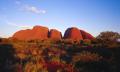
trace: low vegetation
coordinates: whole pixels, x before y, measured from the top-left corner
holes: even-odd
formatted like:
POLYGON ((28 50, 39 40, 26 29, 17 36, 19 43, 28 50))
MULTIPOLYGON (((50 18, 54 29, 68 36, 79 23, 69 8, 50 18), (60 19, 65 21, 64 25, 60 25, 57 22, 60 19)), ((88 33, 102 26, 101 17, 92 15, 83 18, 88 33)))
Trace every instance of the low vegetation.
MULTIPOLYGON (((119 68, 120 66, 120 46, 119 37, 115 32, 115 36, 111 35, 107 35, 109 36, 113 36, 111 40, 111 37, 102 36, 106 33, 101 33, 96 39, 92 40, 82 40, 78 42, 79 41, 67 40, 58 40, 60 41, 44 40, 40 41, 38 40, 22 41, 15 39, 13 40, 9 39, 5 39, 1 38, 0 41, 0 72, 120 72, 119 68)), ((105 32, 108 34, 109 34, 109 32, 105 32)))

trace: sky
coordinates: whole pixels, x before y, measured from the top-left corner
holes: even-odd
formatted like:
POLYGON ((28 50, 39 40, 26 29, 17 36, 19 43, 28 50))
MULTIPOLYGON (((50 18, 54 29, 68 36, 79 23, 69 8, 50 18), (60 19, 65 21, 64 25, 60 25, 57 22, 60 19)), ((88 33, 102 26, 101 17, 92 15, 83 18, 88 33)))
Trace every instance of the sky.
POLYGON ((26 29, 30 29, 34 26, 39 25, 47 27, 50 29, 54 28, 57 29, 62 32, 63 35, 65 31, 65 30, 70 27, 76 27, 80 29, 84 30, 88 32, 94 36, 96 36, 100 34, 100 32, 107 31, 112 31, 120 33, 120 0, 0 0, 0 37, 10 37, 17 31, 26 29))

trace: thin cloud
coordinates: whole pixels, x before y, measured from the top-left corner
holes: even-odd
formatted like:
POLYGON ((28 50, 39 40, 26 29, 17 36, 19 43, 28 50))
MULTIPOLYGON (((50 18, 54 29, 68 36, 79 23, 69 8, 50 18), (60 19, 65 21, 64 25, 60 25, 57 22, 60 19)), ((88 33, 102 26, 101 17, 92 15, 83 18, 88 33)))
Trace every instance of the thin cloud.
POLYGON ((6 22, 7 24, 13 26, 21 28, 32 28, 32 26, 24 25, 19 25, 15 23, 7 21, 6 22))
POLYGON ((31 6, 27 4, 23 4, 20 0, 15 0, 15 4, 20 6, 21 9, 19 10, 21 10, 33 13, 38 14, 45 14, 46 12, 46 10, 42 9, 39 8, 35 6, 31 6))
POLYGON ((45 14, 46 12, 46 10, 43 10, 38 8, 34 6, 27 6, 29 5, 25 6, 24 10, 30 12, 38 14, 45 14))
POLYGON ((20 1, 16 0, 15 3, 15 4, 20 5, 22 3, 20 1))

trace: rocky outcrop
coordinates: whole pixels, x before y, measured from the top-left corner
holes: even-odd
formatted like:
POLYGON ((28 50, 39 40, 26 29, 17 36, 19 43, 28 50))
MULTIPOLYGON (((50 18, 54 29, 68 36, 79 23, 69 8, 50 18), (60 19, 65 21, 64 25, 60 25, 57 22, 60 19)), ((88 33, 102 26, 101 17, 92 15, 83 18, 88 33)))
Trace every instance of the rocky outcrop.
POLYGON ((90 39, 90 40, 95 38, 90 34, 86 32, 83 30, 81 30, 75 27, 70 27, 72 28, 69 28, 66 30, 64 35, 64 39, 69 39, 76 40, 80 41, 78 40, 90 39))
POLYGON ((75 27, 71 27, 73 28, 69 28, 65 31, 64 38, 64 39, 68 39, 77 40, 83 40, 82 34, 81 33, 79 29, 75 27))
POLYGON ((83 39, 90 39, 90 40, 95 38, 90 34, 89 33, 82 30, 80 30, 80 31, 82 35, 83 39))
POLYGON ((15 38, 21 40, 29 40, 29 38, 30 38, 32 34, 30 29, 26 29, 28 30, 21 30, 15 33, 12 38, 15 38))
POLYGON ((53 40, 58 40, 62 39, 62 35, 61 32, 55 29, 51 29, 48 35, 49 35, 49 38, 53 40))
POLYGON ((32 40, 36 39, 41 40, 48 39, 48 35, 49 29, 46 27, 40 26, 37 26, 33 27, 33 28, 31 33, 34 34, 30 36, 33 36, 31 38, 32 40))
POLYGON ((15 38, 19 40, 37 40, 35 39, 41 40, 48 39, 48 35, 49 29, 47 27, 39 26, 34 26, 36 27, 32 27, 34 28, 30 30, 26 29, 28 30, 22 30, 15 33, 12 38, 15 38))
POLYGON ((61 40, 62 38, 66 39, 77 40, 78 41, 86 39, 90 39, 90 40, 94 38, 92 35, 86 32, 75 27, 68 28, 65 32, 64 36, 63 38, 61 32, 55 29, 51 29, 49 32, 49 29, 47 27, 39 26, 34 26, 33 29, 31 29, 21 30, 15 33, 12 37, 13 39, 24 40, 45 40, 49 38, 49 39, 56 40, 61 40))

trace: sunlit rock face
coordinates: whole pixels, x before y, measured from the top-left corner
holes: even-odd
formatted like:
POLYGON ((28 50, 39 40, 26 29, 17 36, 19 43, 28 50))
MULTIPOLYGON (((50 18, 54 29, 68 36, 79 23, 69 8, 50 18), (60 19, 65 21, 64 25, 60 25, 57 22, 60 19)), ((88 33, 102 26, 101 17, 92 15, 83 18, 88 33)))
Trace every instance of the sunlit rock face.
POLYGON ((46 27, 40 26, 37 26, 33 27, 31 34, 32 32, 33 36, 32 34, 33 37, 30 39, 37 39, 41 40, 48 39, 48 35, 49 29, 46 27))
POLYGON ((61 40, 62 38, 62 36, 61 32, 55 29, 51 29, 48 35, 49 35, 49 38, 53 40, 61 40))
POLYGON ((15 38, 21 40, 29 40, 30 36, 32 35, 31 30, 27 29, 28 30, 21 30, 15 33, 12 38, 15 38))
POLYGON ((84 31, 85 30, 81 30, 75 27, 70 27, 72 28, 69 28, 66 30, 64 35, 64 39, 69 39, 76 40, 80 41, 78 40, 90 39, 90 40, 95 38, 90 34, 89 33, 84 31))
POLYGON ((15 33, 12 38, 15 38, 21 40, 37 40, 35 39, 41 40, 48 39, 48 35, 49 29, 47 27, 39 26, 34 26, 33 29, 29 30, 28 29, 26 30, 21 30, 15 33))
POLYGON ((64 37, 64 39, 66 39, 79 40, 83 40, 82 34, 81 33, 79 29, 75 27, 70 27, 72 28, 68 28, 65 32, 64 37))
POLYGON ((69 39, 78 41, 86 39, 90 39, 90 40, 95 38, 90 34, 89 33, 84 31, 85 30, 81 30, 75 27, 68 28, 65 32, 64 36, 63 38, 61 32, 55 29, 51 29, 49 32, 49 29, 47 27, 39 26, 35 26, 31 29, 21 30, 15 33, 12 37, 13 38, 20 40, 44 40, 49 39, 54 40, 69 39))

